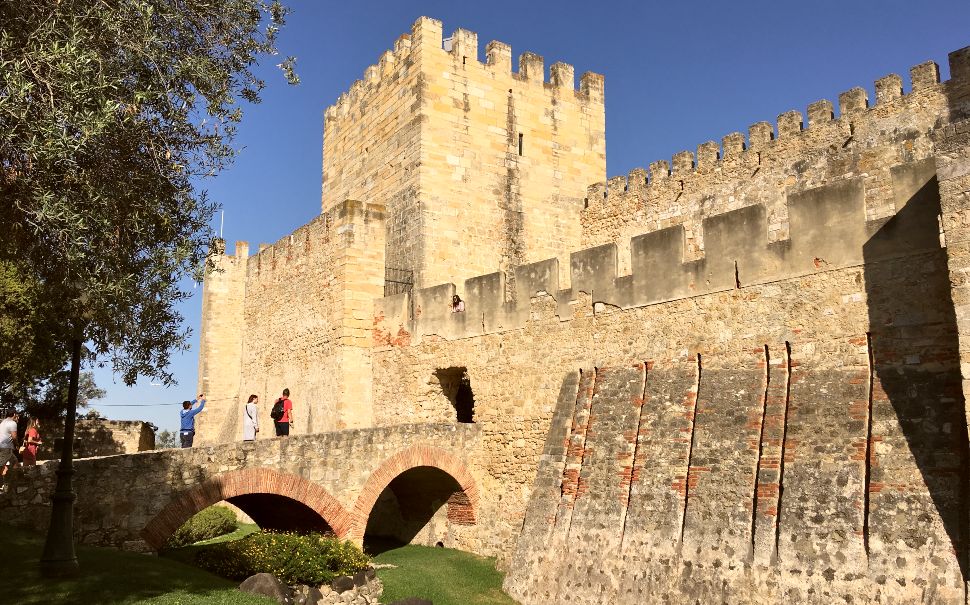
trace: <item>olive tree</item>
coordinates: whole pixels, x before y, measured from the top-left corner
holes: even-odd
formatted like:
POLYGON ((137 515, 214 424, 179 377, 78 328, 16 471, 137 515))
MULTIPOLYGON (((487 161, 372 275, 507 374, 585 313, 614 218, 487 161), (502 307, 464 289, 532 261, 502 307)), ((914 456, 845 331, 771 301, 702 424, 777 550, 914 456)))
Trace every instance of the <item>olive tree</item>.
MULTIPOLYGON (((0 2, 0 200, 0 257, 34 280, 51 301, 70 342, 71 376, 64 448, 42 571, 54 575, 77 570, 71 539, 70 459, 81 352, 108 361, 128 385, 142 375, 173 383, 168 367, 170 355, 186 346, 188 334, 176 305, 190 294, 184 284, 201 278, 214 234, 208 226, 216 208, 200 187, 201 178, 215 174, 229 163, 236 152, 232 145, 243 102, 258 102, 263 83, 253 70, 261 56, 276 54, 276 35, 288 11, 276 0, 19 0, 0 2)), ((296 83, 292 57, 279 63, 289 81, 296 83)))

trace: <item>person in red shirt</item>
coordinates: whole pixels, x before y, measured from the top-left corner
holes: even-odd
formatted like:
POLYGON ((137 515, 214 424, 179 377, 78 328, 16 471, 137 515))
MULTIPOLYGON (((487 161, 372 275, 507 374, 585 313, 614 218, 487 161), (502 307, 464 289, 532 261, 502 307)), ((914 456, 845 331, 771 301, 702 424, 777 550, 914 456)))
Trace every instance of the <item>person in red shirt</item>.
POLYGON ((289 397, 290 393, 288 388, 285 388, 282 392, 281 400, 283 407, 283 416, 278 420, 275 421, 276 436, 288 436, 291 427, 293 423, 292 419, 293 417, 293 404, 289 397))
POLYGON ((32 418, 29 423, 26 432, 22 451, 23 465, 28 466, 36 465, 38 449, 42 442, 39 431, 39 422, 37 418, 32 418))

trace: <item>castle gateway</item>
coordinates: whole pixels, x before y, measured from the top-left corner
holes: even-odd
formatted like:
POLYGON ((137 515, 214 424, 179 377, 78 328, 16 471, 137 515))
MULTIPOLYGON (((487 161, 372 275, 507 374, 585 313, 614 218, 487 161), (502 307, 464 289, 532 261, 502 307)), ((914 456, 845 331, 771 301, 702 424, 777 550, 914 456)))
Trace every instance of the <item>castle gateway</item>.
POLYGON ((526 52, 513 73, 509 46, 491 41, 480 63, 476 34, 461 29, 443 40, 440 22, 423 17, 326 112, 322 215, 254 256, 239 242, 233 255, 220 254, 204 288, 199 390, 211 394, 210 412, 200 417, 200 437, 221 443, 239 439, 241 398, 252 392, 268 398, 287 385, 297 399, 295 434, 417 423, 476 423, 477 436, 463 453, 476 493, 474 524, 449 515, 435 535, 448 545, 498 557, 511 570, 505 588, 524 603, 762 603, 804 602, 965 603, 967 573, 968 445, 964 379, 970 370, 968 274, 970 259, 970 47, 951 53, 947 83, 931 61, 876 81, 873 100, 861 87, 766 122, 605 182, 603 77, 585 73, 577 85, 570 65, 552 64, 526 52), (453 294, 464 299, 464 312, 451 312, 453 294))

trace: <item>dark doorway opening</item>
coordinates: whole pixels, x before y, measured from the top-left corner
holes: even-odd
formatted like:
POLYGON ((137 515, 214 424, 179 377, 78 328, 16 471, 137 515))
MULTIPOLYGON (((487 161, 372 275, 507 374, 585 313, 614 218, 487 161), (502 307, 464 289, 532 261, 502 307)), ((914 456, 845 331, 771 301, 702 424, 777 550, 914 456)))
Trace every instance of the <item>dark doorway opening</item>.
POLYGON ((462 423, 474 423, 474 409, 475 399, 466 367, 452 367, 436 370, 435 374, 443 393, 454 408, 457 422, 462 423))
POLYGON ((437 514, 446 506, 467 506, 467 499, 458 482, 446 472, 434 467, 421 466, 407 470, 392 480, 379 496, 369 515, 364 536, 364 549, 368 554, 375 555, 410 543, 424 530, 421 542, 429 545, 437 543, 446 529, 447 518, 437 514))

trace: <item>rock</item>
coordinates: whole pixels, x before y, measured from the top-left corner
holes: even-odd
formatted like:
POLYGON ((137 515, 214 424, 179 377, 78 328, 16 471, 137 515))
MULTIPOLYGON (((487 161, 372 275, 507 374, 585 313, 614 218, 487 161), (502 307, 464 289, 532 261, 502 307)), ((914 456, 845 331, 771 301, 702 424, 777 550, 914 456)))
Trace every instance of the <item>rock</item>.
POLYGON ((267 573, 258 573, 244 580, 239 587, 241 591, 267 596, 275 599, 279 602, 285 604, 292 603, 292 595, 288 587, 284 586, 274 575, 267 573))
POLYGON ((349 590, 352 590, 355 586, 354 579, 348 576, 342 576, 334 579, 331 583, 333 590, 341 594, 349 590))
POLYGON ((306 598, 306 605, 318 605, 324 598, 323 593, 320 588, 310 588, 307 593, 306 598))
POLYGON ((415 597, 410 597, 403 599, 392 602, 388 605, 433 605, 432 601, 415 597))

